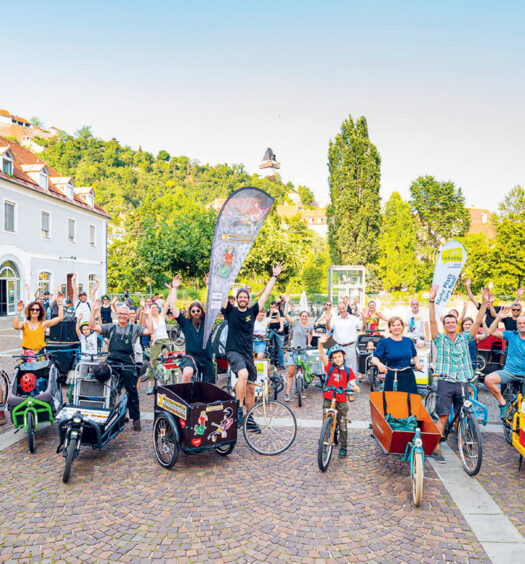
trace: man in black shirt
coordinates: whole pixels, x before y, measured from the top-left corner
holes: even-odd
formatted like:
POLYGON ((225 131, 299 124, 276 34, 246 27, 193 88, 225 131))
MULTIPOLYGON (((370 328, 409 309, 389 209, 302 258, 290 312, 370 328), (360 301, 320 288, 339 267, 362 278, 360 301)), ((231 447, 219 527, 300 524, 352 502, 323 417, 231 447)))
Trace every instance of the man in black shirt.
POLYGON ((518 331, 517 325, 517 321, 522 312, 522 305, 518 302, 516 302, 511 305, 511 316, 505 317, 501 320, 505 327, 505 331, 518 331))
MULTIPOLYGON (((253 357, 253 330, 256 317, 261 309, 263 309, 278 276, 283 271, 284 263, 278 263, 273 269, 273 274, 266 286, 262 295, 254 305, 249 308, 250 294, 246 289, 240 289, 236 296, 238 308, 234 308, 227 299, 223 302, 222 312, 228 323, 228 334, 226 342, 226 355, 232 371, 236 373, 238 379, 235 389, 236 395, 240 402, 239 419, 242 423, 242 407, 245 403, 248 411, 255 403, 255 387, 253 383, 257 380, 257 372, 253 357)), ((248 423, 253 431, 258 429, 254 421, 248 423)))
MULTIPOLYGON (((490 309, 488 309, 484 321, 488 328, 490 327, 496 318, 497 314, 501 311, 501 306, 495 306, 491 305, 490 309)), ((481 305, 477 300, 473 294, 471 290, 471 280, 470 278, 465 281, 465 285, 469 298, 478 310, 480 309, 481 305)), ((519 306, 519 301, 521 297, 525 290, 525 288, 519 288, 517 293, 516 302, 519 306)), ((512 314, 514 317, 514 312, 512 314)))

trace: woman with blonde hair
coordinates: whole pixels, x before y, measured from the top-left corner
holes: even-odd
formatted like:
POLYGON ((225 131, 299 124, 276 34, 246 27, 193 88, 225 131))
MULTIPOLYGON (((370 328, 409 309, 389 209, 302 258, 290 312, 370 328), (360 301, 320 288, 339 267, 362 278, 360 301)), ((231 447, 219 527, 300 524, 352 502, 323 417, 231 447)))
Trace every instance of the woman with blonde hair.
MULTIPOLYGON (((421 370, 421 366, 418 359, 416 350, 412 339, 403 336, 405 324, 399 316, 393 316, 388 321, 388 328, 390 332, 390 336, 379 341, 372 357, 372 362, 378 369, 380 373, 385 374, 384 391, 393 391, 394 377, 395 373, 392 369, 401 369, 409 367, 413 360, 416 370, 421 370)), ((407 370, 397 372, 397 391, 401 391, 411 393, 418 393, 417 385, 413 369, 411 367, 407 370)))

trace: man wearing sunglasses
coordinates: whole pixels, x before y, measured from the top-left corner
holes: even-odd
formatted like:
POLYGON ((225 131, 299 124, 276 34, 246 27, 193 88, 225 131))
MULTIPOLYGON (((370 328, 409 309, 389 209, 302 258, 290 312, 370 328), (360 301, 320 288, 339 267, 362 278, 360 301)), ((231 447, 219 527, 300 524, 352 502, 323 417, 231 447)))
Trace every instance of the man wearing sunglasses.
MULTIPOLYGON (((243 420, 242 406, 245 404, 248 411, 255 403, 255 387, 253 383, 257 380, 257 372, 253 357, 253 345, 254 323, 259 312, 264 309, 265 304, 278 277, 285 267, 282 262, 273 267, 273 274, 260 298, 253 306, 249 307, 251 297, 248 291, 242 287, 237 294, 237 301, 238 307, 234 308, 227 299, 223 302, 222 312, 228 323, 228 333, 226 343, 226 355, 231 369, 237 376, 238 380, 235 388, 235 392, 240 404, 239 415, 239 425, 243 420)), ((253 419, 247 423, 249 430, 256 432, 261 432, 253 419)))

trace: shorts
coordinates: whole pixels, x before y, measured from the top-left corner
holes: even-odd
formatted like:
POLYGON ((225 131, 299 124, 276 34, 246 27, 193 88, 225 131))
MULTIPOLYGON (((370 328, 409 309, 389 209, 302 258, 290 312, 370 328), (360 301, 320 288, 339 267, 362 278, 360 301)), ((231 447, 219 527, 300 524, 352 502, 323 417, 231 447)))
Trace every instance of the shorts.
POLYGON ((266 352, 266 348, 267 344, 265 341, 254 341, 254 352, 255 354, 262 353, 264 354, 266 352))
POLYGON ((179 364, 179 368, 182 372, 185 368, 190 367, 191 367, 196 375, 198 372, 197 366, 195 361, 192 357, 187 355, 181 358, 179 364))
POLYGON ((290 352, 288 355, 287 362, 287 366, 297 366, 299 365, 298 358, 298 354, 295 352, 290 352))
POLYGON ((439 417, 444 416, 448 416, 450 414, 452 405, 454 405, 454 412, 458 411, 461 407, 463 403, 463 388, 467 386, 467 383, 451 382, 443 380, 438 380, 436 396, 436 412, 439 417))
POLYGON ((227 351, 226 356, 231 370, 237 374, 240 370, 245 369, 248 371, 248 382, 257 382, 257 370, 254 363, 253 357, 248 358, 236 351, 227 351))
POLYGON ((501 381, 501 385, 505 385, 511 383, 509 382, 517 381, 522 383, 522 391, 525 385, 525 377, 520 375, 513 374, 507 370, 503 369, 504 370, 495 371, 494 374, 496 374, 500 377, 501 381))

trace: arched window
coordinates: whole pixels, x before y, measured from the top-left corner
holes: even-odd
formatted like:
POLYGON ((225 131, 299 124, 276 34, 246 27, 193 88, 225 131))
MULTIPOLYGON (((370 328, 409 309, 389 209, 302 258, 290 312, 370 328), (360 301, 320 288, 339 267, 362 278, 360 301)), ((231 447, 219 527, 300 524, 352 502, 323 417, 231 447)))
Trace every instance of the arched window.
POLYGON ((5 261, 0 266, 0 315, 13 314, 16 312, 16 304, 20 298, 20 276, 18 270, 14 264, 9 261, 5 261))

